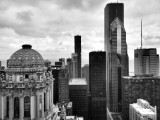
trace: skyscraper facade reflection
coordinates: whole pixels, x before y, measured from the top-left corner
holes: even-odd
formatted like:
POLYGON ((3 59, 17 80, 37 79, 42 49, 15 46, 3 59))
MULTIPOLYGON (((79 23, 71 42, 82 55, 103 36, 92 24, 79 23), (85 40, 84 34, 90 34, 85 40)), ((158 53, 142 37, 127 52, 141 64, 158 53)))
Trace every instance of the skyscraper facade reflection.
POLYGON ((124 7, 123 3, 109 3, 105 8, 105 20, 104 18, 105 24, 105 41, 106 61, 106 78, 107 102, 107 106, 112 112, 121 111, 121 76, 124 76, 128 75, 129 72, 128 67, 128 58, 127 49, 126 36, 126 32, 124 26, 124 7))

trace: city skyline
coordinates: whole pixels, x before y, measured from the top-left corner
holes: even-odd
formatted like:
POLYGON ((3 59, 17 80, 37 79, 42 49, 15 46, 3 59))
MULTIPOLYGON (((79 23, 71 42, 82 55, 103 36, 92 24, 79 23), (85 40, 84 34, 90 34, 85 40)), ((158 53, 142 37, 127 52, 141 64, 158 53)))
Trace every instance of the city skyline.
MULTIPOLYGON (((66 58, 71 57, 71 55, 74 51, 74 35, 81 35, 82 47, 82 66, 89 63, 89 52, 99 50, 104 50, 104 9, 106 4, 112 2, 118 2, 114 0, 103 0, 99 1, 95 0, 89 1, 82 1, 66 0, 65 2, 61 0, 50 1, 50 0, 45 1, 43 0, 35 0, 34 2, 30 0, 16 0, 14 1, 9 0, 5 1, 0 1, 0 43, 0 59, 8 59, 12 53, 20 48, 22 44, 27 43, 31 44, 37 51, 41 53, 44 59, 50 59, 57 60, 60 58, 66 58)), ((126 31, 126 39, 128 46, 128 51, 130 67, 130 72, 134 71, 133 63, 134 53, 134 49, 140 46, 140 42, 141 36, 140 32, 141 28, 141 18, 143 21, 143 48, 157 48, 157 53, 160 54, 159 44, 160 34, 157 32, 160 31, 160 22, 159 24, 160 12, 159 14, 160 1, 156 0, 142 0, 140 1, 136 0, 132 1, 122 0, 117 1, 124 3, 124 23, 126 31), (141 9, 143 4, 143 10, 141 9)))

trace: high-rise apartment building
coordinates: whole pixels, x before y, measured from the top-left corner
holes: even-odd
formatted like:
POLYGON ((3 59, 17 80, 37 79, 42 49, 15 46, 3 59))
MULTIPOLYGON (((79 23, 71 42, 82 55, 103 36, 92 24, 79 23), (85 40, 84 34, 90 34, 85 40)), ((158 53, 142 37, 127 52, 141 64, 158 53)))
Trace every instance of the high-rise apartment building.
POLYGON ((89 107, 90 116, 91 120, 106 120, 106 52, 100 51, 96 51, 98 52, 90 52, 89 55, 89 80, 91 97, 90 100, 90 109, 89 107))
POLYGON ((88 120, 88 102, 87 83, 85 78, 74 78, 70 80, 69 83, 69 97, 70 99, 73 103, 73 115, 79 116, 83 116, 84 118, 84 120, 88 120))
POLYGON ((75 53, 77 54, 78 58, 78 67, 77 65, 78 69, 78 78, 81 78, 81 36, 77 35, 78 36, 74 36, 75 48, 75 53))
POLYGON ((82 67, 82 78, 86 78, 87 83, 87 87, 89 91, 89 66, 90 65, 86 64, 82 67))
POLYGON ((127 47, 126 38, 126 32, 124 26, 124 7, 123 3, 109 3, 111 4, 107 4, 105 8, 105 20, 104 18, 105 26, 105 41, 106 61, 106 78, 107 86, 106 84, 107 94, 107 106, 111 112, 121 111, 121 76, 125 76, 129 74, 128 61, 127 47))
POLYGON ((141 99, 137 99, 137 103, 130 104, 129 107, 129 120, 157 120, 157 113, 156 106, 152 107, 149 103, 148 101, 141 99))
POLYGON ((137 99, 144 99, 148 101, 152 106, 157 106, 157 120, 160 120, 160 87, 160 77, 155 77, 151 75, 144 75, 142 76, 130 76, 122 77, 122 119, 125 120, 129 120, 129 105, 137 102, 137 99))
POLYGON ((159 54, 158 56, 156 48, 149 48, 147 49, 143 48, 143 49, 141 48, 139 49, 135 49, 134 52, 134 73, 137 75, 149 74, 153 74, 155 76, 159 76, 159 54))

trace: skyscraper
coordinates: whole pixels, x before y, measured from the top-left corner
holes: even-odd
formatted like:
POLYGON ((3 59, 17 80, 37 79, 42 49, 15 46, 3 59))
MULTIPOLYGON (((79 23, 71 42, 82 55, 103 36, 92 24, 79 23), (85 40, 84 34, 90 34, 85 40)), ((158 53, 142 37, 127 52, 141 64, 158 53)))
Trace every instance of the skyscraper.
POLYGON ((72 78, 78 78, 78 54, 76 53, 72 53, 72 78))
POLYGON ((89 66, 90 65, 86 64, 82 67, 82 78, 86 78, 87 83, 87 87, 89 91, 89 66))
POLYGON ((88 97, 87 90, 88 92, 87 87, 87 83, 85 78, 72 78, 69 82, 69 97, 70 99, 73 103, 73 114, 77 116, 83 116, 84 118, 84 120, 88 120, 88 97))
POLYGON ((73 74, 72 71, 72 59, 70 58, 67 59, 67 64, 68 74, 69 80, 71 78, 73 74))
POLYGON ((54 85, 53 89, 54 93, 53 96, 53 100, 54 104, 58 103, 59 101, 59 71, 61 67, 62 66, 51 66, 52 73, 54 80, 54 85))
POLYGON ((129 71, 128 70, 128 56, 127 51, 126 36, 126 32, 124 26, 124 7, 123 3, 109 3, 105 8, 105 20, 104 18, 105 24, 105 41, 106 61, 106 71, 107 91, 107 105, 111 112, 121 111, 121 76, 124 76, 128 75, 129 71))
POLYGON ((158 56, 156 48, 151 48, 145 49, 139 48, 141 49, 135 49, 134 52, 134 73, 137 75, 149 74, 153 74, 155 76, 159 76, 159 54, 158 56))
POLYGON ((59 72, 59 102, 64 102, 62 101, 67 102, 69 102, 69 86, 68 81, 69 83, 68 74, 68 70, 65 68, 61 68, 59 72))
POLYGON ((77 53, 78 57, 78 78, 81 78, 81 36, 77 35, 78 36, 74 36, 75 48, 75 53, 77 53))
POLYGON ((90 109, 89 107, 90 116, 91 120, 106 120, 106 52, 98 51, 96 52, 90 52, 89 55, 89 80, 91 97, 90 100, 90 109))

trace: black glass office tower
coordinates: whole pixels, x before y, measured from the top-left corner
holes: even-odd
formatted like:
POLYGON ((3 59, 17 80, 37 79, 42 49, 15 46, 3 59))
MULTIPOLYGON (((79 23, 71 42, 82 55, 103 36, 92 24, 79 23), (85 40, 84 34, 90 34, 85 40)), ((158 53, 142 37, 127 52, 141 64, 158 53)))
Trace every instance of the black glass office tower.
POLYGON ((90 99, 89 108, 90 120, 106 120, 106 52, 98 51, 96 52, 90 52, 89 55, 89 87, 91 95, 90 99))
POLYGON ((104 28, 105 30, 105 41, 106 61, 106 77, 107 101, 107 106, 111 112, 114 112, 121 111, 121 76, 125 76, 128 75, 129 72, 128 67, 128 56, 127 51, 126 36, 126 32, 124 26, 124 7, 123 3, 109 3, 111 4, 107 4, 105 8, 105 16, 104 20, 105 24, 104 28))
POLYGON ((74 36, 75 44, 75 53, 77 53, 78 57, 78 78, 81 78, 81 36, 77 35, 78 36, 74 36))

